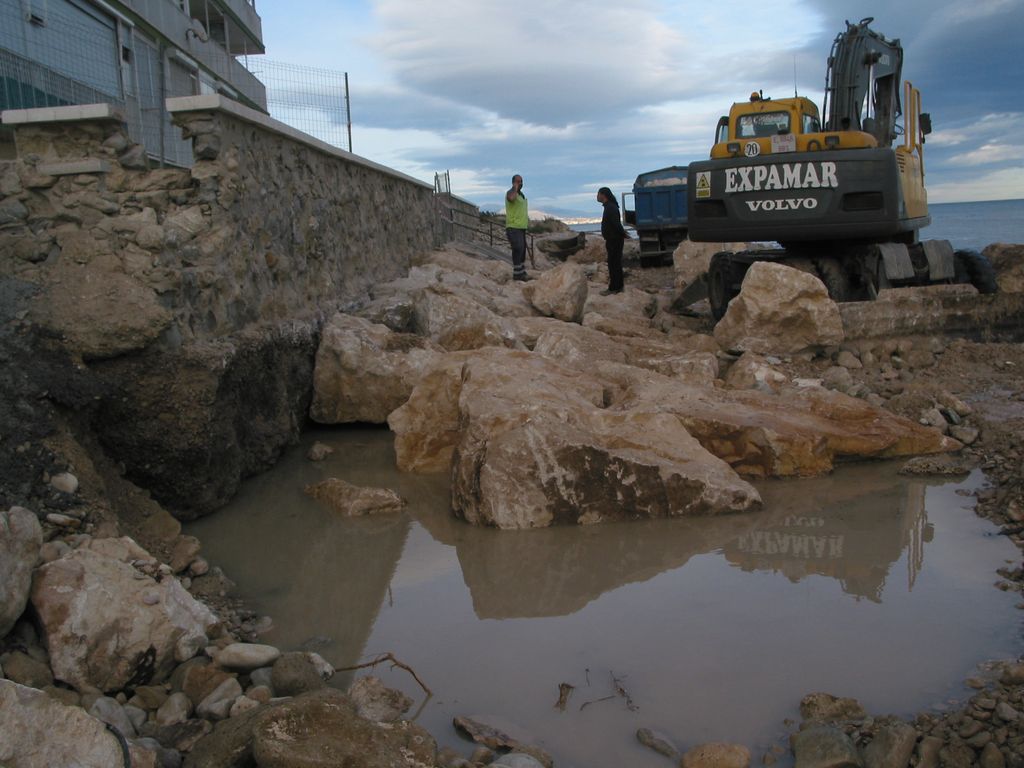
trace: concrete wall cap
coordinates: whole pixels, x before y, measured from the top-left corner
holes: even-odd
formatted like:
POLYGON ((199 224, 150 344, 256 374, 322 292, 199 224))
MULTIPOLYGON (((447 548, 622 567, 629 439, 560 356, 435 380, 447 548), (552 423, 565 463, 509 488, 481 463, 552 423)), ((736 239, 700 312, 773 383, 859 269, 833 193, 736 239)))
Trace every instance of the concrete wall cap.
POLYGON ((85 121, 100 121, 125 122, 125 116, 121 109, 109 103, 91 104, 13 110, 4 110, 0 115, 0 122, 10 125, 21 125, 39 123, 85 121))
POLYGON ((195 112, 205 112, 218 111, 287 137, 319 151, 417 185, 433 190, 433 185, 322 141, 256 110, 252 109, 219 94, 205 94, 196 96, 167 98, 165 107, 173 115, 179 115, 195 112))

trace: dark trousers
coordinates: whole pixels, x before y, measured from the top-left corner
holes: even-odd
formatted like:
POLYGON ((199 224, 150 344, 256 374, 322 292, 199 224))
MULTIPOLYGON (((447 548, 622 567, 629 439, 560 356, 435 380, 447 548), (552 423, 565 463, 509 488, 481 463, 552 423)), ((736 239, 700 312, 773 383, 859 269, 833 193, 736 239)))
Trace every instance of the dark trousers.
POLYGON ((521 278, 526 276, 525 262, 526 254, 526 231, 522 229, 515 229, 509 228, 505 230, 511 247, 513 266, 513 273, 514 277, 521 278))
POLYGON ((624 239, 620 238, 610 238, 605 240, 607 253, 607 262, 609 273, 609 290, 616 291, 621 291, 624 287, 624 282, 622 262, 624 239))

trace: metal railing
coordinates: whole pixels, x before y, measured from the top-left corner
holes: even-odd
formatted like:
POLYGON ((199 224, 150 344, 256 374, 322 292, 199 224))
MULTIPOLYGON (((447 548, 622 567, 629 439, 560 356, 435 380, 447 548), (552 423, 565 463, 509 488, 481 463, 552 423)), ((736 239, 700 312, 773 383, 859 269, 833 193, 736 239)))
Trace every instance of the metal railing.
MULTIPOLYGON (((441 223, 443 241, 458 241, 476 243, 501 252, 503 257, 511 253, 503 223, 481 216, 478 210, 472 212, 460 209, 456 203, 450 187, 450 173, 446 171, 435 175, 435 207, 441 223)), ((527 232, 527 252, 531 265, 535 266, 534 235, 527 232)))
POLYGON ((108 102, 123 107, 123 102, 119 97, 59 73, 4 48, 0 48, 0 109, 25 109, 108 102))

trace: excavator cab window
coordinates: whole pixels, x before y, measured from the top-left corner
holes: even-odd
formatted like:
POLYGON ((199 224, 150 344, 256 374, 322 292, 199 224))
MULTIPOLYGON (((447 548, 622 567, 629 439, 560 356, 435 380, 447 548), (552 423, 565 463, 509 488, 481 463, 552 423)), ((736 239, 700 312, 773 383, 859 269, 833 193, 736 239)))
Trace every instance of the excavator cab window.
POLYGON ((739 115, 736 134, 739 139, 746 138, 767 137, 790 132, 790 116, 788 112, 780 111, 739 115))
POLYGON ((814 116, 806 114, 801 115, 802 121, 802 133, 806 134, 817 133, 821 132, 820 120, 814 116))
POLYGON ((715 143, 721 143, 728 142, 729 138, 729 120, 727 116, 721 116, 716 129, 716 136, 715 143))

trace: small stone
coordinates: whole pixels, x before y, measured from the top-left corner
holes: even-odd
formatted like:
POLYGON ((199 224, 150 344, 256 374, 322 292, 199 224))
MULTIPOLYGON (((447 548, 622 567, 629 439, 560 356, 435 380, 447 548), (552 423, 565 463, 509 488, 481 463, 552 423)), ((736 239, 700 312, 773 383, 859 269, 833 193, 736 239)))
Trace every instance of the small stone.
POLYGON ((971 445, 976 442, 980 434, 979 430, 972 427, 962 425, 952 426, 949 430, 949 435, 966 445, 971 445))
POLYGON ((2 666, 5 677, 13 682, 32 688, 42 689, 47 686, 53 685, 54 681, 53 675, 48 664, 42 662, 19 650, 15 650, 0 656, 0 666, 2 666))
POLYGON ((205 558, 197 557, 189 566, 189 573, 194 577, 198 577, 204 575, 209 572, 210 568, 209 562, 205 558))
MULTIPOLYGON (((44 686, 42 690, 47 693, 50 697, 68 706, 81 706, 81 696, 78 692, 71 689, 59 687, 55 685, 44 686)), ((3 677, 2 672, 0 672, 0 677, 3 677)))
POLYGON ((232 677, 224 681, 199 704, 196 709, 196 714, 206 719, 215 720, 227 719, 230 709, 236 699, 243 694, 241 687, 236 678, 232 677))
POLYGON ((193 706, 187 695, 181 692, 177 692, 170 695, 162 705, 158 708, 155 718, 156 723, 162 726, 174 725, 185 722, 192 714, 193 706))
POLYGON ((138 706, 147 710, 158 710, 166 701, 168 697, 168 692, 163 686, 153 685, 136 686, 132 700, 138 706))
POLYGON ((850 738, 841 729, 831 726, 815 726, 802 731, 797 734, 794 741, 793 749, 797 766, 827 766, 831 768, 852 768, 861 764, 856 748, 850 738))
POLYGON ((178 537, 173 547, 170 558, 169 565, 174 573, 179 573, 185 570, 198 555, 201 547, 201 543, 195 536, 183 535, 178 537))
POLYGON ((77 492, 79 485, 78 479, 72 474, 68 472, 62 472, 53 476, 50 481, 50 485, 55 489, 63 493, 70 494, 77 492))
POLYGON ((995 743, 989 742, 984 746, 979 757, 978 764, 981 768, 1005 768, 1006 762, 1003 755, 995 743))
POLYGON ((852 352, 845 350, 841 350, 836 358, 837 365, 846 369, 854 369, 854 370, 863 368, 862 361, 855 356, 852 352))
POLYGON ((674 761, 679 759, 679 755, 677 750, 667 738, 646 728, 639 728, 636 734, 637 740, 643 745, 674 761))
POLYGON ((1002 673, 1001 680, 1004 684, 1013 685, 1018 685, 1024 683, 1024 663, 1010 663, 1005 665, 1002 673))
POLYGON ((1005 701, 1000 701, 995 708, 995 714, 1000 718, 1006 722, 1016 722, 1020 717, 1020 713, 1005 701))
POLYGON ((965 741, 967 745, 976 750, 979 750, 992 741, 994 735, 989 731, 982 731, 965 741))
POLYGON ((399 690, 386 688, 379 679, 373 676, 367 676, 357 680, 351 685, 348 694, 355 705, 360 716, 375 722, 393 722, 399 719, 413 704, 413 700, 399 690))
POLYGON ((936 768, 939 763, 939 752, 943 745, 943 740, 936 736, 925 736, 918 744, 916 750, 918 758, 917 768, 936 768))
POLYGON ((800 708, 801 717, 805 720, 812 720, 824 722, 862 719, 866 717, 866 713, 862 706, 856 699, 836 697, 826 693, 819 692, 806 695, 801 701, 800 708))
POLYGON ((482 765, 490 764, 494 758, 494 752, 490 749, 486 747, 480 746, 473 751, 469 759, 471 763, 482 765))
POLYGON ((232 643, 220 651, 215 653, 215 661, 220 667, 244 671, 252 670, 271 665, 281 656, 280 650, 270 645, 245 643, 232 643))
POLYGON ((268 688, 273 694, 272 675, 272 667, 266 667, 257 669, 251 671, 249 675, 251 683, 255 686, 263 686, 268 688))
POLYGON ((304 652, 289 652, 281 655, 273 664, 271 678, 272 688, 278 696, 293 696, 320 688, 325 687, 326 683, 311 658, 311 654, 304 652))
POLYGON ((751 757, 749 750, 745 746, 723 743, 713 742, 698 746, 686 752, 683 757, 680 764, 682 768, 749 768, 751 757))
POLYGON ((272 691, 268 686, 262 685, 254 685, 247 690, 245 695, 259 703, 268 703, 273 696, 272 691))
POLYGON ((322 442, 316 441, 311 447, 307 453, 307 458, 311 461, 317 462, 322 461, 329 455, 334 453, 334 448, 322 442))
POLYGON ((949 424, 937 408, 931 408, 922 412, 920 419, 920 423, 933 427, 944 433, 949 430, 949 424))
POLYGON ((71 551, 71 547, 64 541, 58 539, 44 543, 40 549, 40 559, 45 563, 52 562, 71 551))
POLYGON ((498 757, 490 763, 491 768, 544 768, 543 764, 535 758, 527 754, 512 752, 498 757))
POLYGON ((174 660, 180 664, 193 658, 207 645, 209 641, 206 635, 182 635, 175 645, 174 654, 174 660))
POLYGON ((147 712, 143 709, 130 704, 125 704, 122 709, 132 724, 137 733, 146 722, 148 718, 147 712))
POLYGON ((229 713, 229 717, 233 718, 244 713, 260 707, 260 702, 243 695, 237 698, 231 706, 229 713))
POLYGON ((75 518, 65 514, 55 513, 51 513, 46 515, 46 521, 56 526, 68 528, 76 528, 81 525, 81 521, 75 518))
POLYGON ((136 735, 135 727, 122 706, 113 698, 101 696, 92 703, 87 710, 90 715, 118 729, 123 736, 130 738, 136 735))
POLYGON ((865 768, 907 768, 917 740, 917 732, 913 727, 905 723, 897 723, 890 725, 886 725, 879 728, 874 737, 864 750, 864 760, 865 768))

